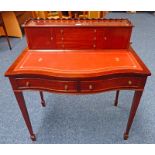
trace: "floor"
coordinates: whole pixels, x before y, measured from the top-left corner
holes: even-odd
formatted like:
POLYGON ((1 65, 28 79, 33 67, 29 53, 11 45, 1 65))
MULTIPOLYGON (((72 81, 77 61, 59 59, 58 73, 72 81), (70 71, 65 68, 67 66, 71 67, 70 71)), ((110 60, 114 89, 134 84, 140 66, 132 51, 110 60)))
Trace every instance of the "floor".
POLYGON ((133 32, 131 40, 132 40, 132 45, 142 59, 152 72, 152 76, 148 78, 144 93, 131 130, 128 141, 123 141, 123 135, 126 125, 133 95, 133 91, 122 91, 120 95, 118 108, 113 106, 115 94, 115 92, 109 92, 92 95, 76 96, 52 94, 53 93, 45 93, 45 97, 47 104, 46 108, 41 107, 40 100, 38 92, 25 92, 24 95, 34 130, 37 136, 37 142, 32 142, 30 138, 26 127, 14 96, 8 79, 4 77, 4 73, 7 69, 26 46, 26 41, 24 36, 22 39, 15 38, 11 38, 11 42, 13 49, 10 51, 4 38, 0 38, 0 112, 0 143, 74 143, 116 143, 155 143, 155 16, 151 14, 147 13, 128 14, 124 13, 110 13, 106 18, 127 18, 131 20, 135 26, 133 32))

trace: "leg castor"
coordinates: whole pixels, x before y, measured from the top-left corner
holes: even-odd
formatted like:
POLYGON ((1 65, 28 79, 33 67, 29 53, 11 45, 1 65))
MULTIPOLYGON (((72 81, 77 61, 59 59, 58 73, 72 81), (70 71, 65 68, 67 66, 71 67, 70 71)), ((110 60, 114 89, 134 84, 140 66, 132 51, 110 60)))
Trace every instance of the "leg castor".
POLYGON ((124 140, 127 140, 128 138, 128 134, 125 134, 124 132, 124 140))
POLYGON ((36 137, 35 134, 31 135, 30 137, 32 141, 36 141, 36 137))

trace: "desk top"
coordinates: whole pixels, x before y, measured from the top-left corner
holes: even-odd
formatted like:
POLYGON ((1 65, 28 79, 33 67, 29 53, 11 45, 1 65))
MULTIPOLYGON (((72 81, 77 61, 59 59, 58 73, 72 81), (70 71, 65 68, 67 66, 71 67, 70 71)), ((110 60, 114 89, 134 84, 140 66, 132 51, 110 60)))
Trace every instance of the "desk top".
POLYGON ((84 77, 101 76, 106 74, 123 73, 130 73, 145 74, 149 75, 150 73, 148 69, 146 67, 132 50, 133 49, 109 50, 74 50, 45 50, 30 50, 26 49, 5 74, 6 76, 17 75, 25 74, 44 75, 59 77, 68 77, 66 78, 75 77, 77 78, 84 77))

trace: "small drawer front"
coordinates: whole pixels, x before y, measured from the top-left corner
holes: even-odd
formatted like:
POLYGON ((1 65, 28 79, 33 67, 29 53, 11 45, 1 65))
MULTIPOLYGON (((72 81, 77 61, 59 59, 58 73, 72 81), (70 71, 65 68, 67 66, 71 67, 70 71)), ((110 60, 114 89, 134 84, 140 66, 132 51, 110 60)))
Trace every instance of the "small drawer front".
POLYGON ((131 88, 136 89, 143 89, 143 88, 145 84, 145 79, 137 77, 136 78, 130 77, 132 78, 127 77, 127 78, 125 77, 121 77, 123 78, 116 78, 103 80, 91 81, 82 81, 81 84, 81 92, 86 92, 101 91, 120 88, 124 89, 126 88, 133 89, 131 88))
POLYGON ((17 88, 20 89, 41 89, 54 91, 63 92, 77 92, 77 88, 76 83, 75 81, 67 81, 51 80, 41 79, 25 78, 19 78, 17 79, 16 80, 17 88))

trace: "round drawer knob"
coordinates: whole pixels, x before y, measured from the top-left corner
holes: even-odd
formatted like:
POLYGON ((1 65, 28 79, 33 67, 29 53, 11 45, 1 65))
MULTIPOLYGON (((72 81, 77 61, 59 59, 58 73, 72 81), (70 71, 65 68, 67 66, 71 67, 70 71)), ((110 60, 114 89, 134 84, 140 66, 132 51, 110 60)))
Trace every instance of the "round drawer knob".
POLYGON ((65 85, 64 88, 66 90, 68 90, 68 85, 65 85))
POLYGON ((26 85, 28 88, 30 85, 30 84, 27 80, 26 85))
POLYGON ((91 91, 93 88, 93 87, 90 83, 89 88, 91 91))
POLYGON ((107 37, 104 37, 104 40, 107 40, 107 37))
POLYGON ((132 83, 132 81, 129 80, 128 83, 130 86, 132 83))

